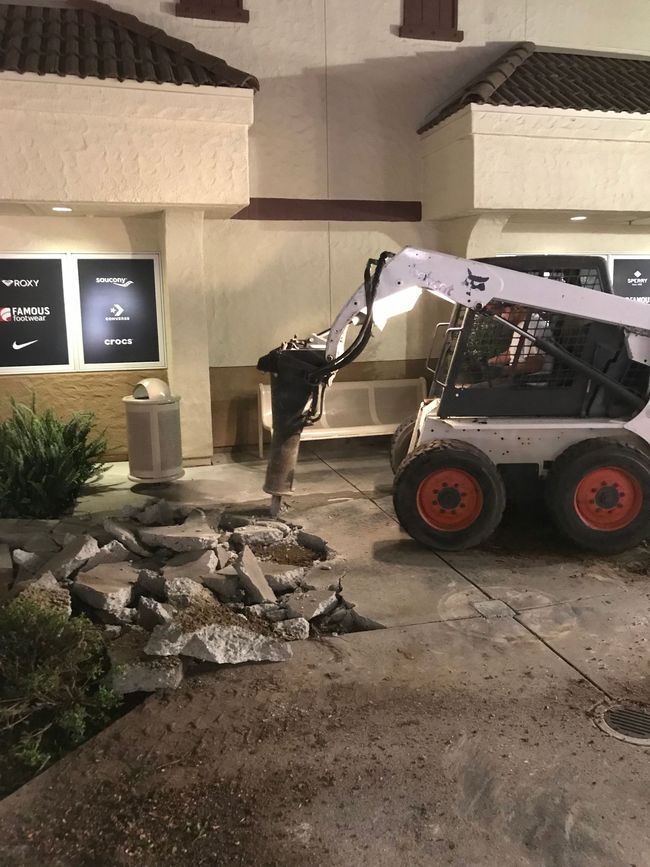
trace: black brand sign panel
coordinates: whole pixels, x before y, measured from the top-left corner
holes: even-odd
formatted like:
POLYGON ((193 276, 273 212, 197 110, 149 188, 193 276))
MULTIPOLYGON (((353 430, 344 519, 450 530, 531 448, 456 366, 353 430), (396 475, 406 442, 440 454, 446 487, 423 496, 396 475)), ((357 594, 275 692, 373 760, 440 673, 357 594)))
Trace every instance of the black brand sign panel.
POLYGON ((650 259, 644 258, 636 258, 634 259, 614 259, 613 280, 613 290, 615 295, 633 298, 650 304, 650 259))
POLYGON ((124 364, 156 363, 160 361, 155 273, 153 259, 78 259, 78 266, 84 363, 89 364, 117 365, 124 364))
POLYGON ((11 368, 53 366, 65 366, 69 363, 62 267, 61 261, 57 259, 40 259, 0 258, 0 368, 11 368))

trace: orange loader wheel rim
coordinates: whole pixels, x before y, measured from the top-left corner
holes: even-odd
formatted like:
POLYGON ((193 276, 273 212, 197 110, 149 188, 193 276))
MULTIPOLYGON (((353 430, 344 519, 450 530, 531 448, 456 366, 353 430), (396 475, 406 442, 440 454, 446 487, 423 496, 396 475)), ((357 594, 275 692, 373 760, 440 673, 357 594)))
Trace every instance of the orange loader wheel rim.
POLYGON ((627 471, 615 466, 606 466, 587 473, 580 481, 575 489, 574 506, 577 515, 586 526, 597 531, 611 532, 625 528, 637 518, 643 505, 643 493, 640 483, 627 471))
POLYGON ((466 471, 454 468, 445 468, 430 473, 419 485, 416 498, 418 512, 423 521, 435 530, 443 532, 455 532, 464 530, 471 526, 479 517, 483 508, 484 499, 482 490, 476 478, 466 471))

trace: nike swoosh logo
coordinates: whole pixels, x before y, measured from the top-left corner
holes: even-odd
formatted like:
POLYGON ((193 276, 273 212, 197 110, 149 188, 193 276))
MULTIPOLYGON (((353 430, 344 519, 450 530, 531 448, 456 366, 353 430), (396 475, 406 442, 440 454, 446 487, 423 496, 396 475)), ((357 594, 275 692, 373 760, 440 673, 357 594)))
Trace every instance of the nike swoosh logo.
POLYGON ((23 344, 17 344, 14 340, 13 345, 13 349, 15 350, 19 350, 25 348, 34 344, 38 342, 38 340, 34 340, 23 344))

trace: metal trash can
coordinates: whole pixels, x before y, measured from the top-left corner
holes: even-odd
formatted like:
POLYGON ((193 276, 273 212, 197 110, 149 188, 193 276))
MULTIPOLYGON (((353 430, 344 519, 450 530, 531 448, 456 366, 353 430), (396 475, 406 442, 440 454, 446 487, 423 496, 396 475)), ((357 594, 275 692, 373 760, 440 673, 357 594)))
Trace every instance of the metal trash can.
POLYGON ((135 387, 132 396, 123 397, 126 413, 128 441, 129 479, 138 482, 162 483, 183 477, 180 417, 180 398, 172 396, 166 382, 154 378, 141 380, 135 387))

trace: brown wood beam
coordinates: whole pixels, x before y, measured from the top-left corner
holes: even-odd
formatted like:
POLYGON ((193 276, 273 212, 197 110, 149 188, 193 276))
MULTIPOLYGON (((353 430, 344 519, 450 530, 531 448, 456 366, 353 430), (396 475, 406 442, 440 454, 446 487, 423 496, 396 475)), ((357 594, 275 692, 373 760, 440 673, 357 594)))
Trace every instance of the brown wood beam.
POLYGON ((238 213, 232 218, 242 220, 311 221, 384 222, 420 222, 422 218, 422 207, 419 201, 346 200, 284 198, 252 198, 248 206, 238 213))

